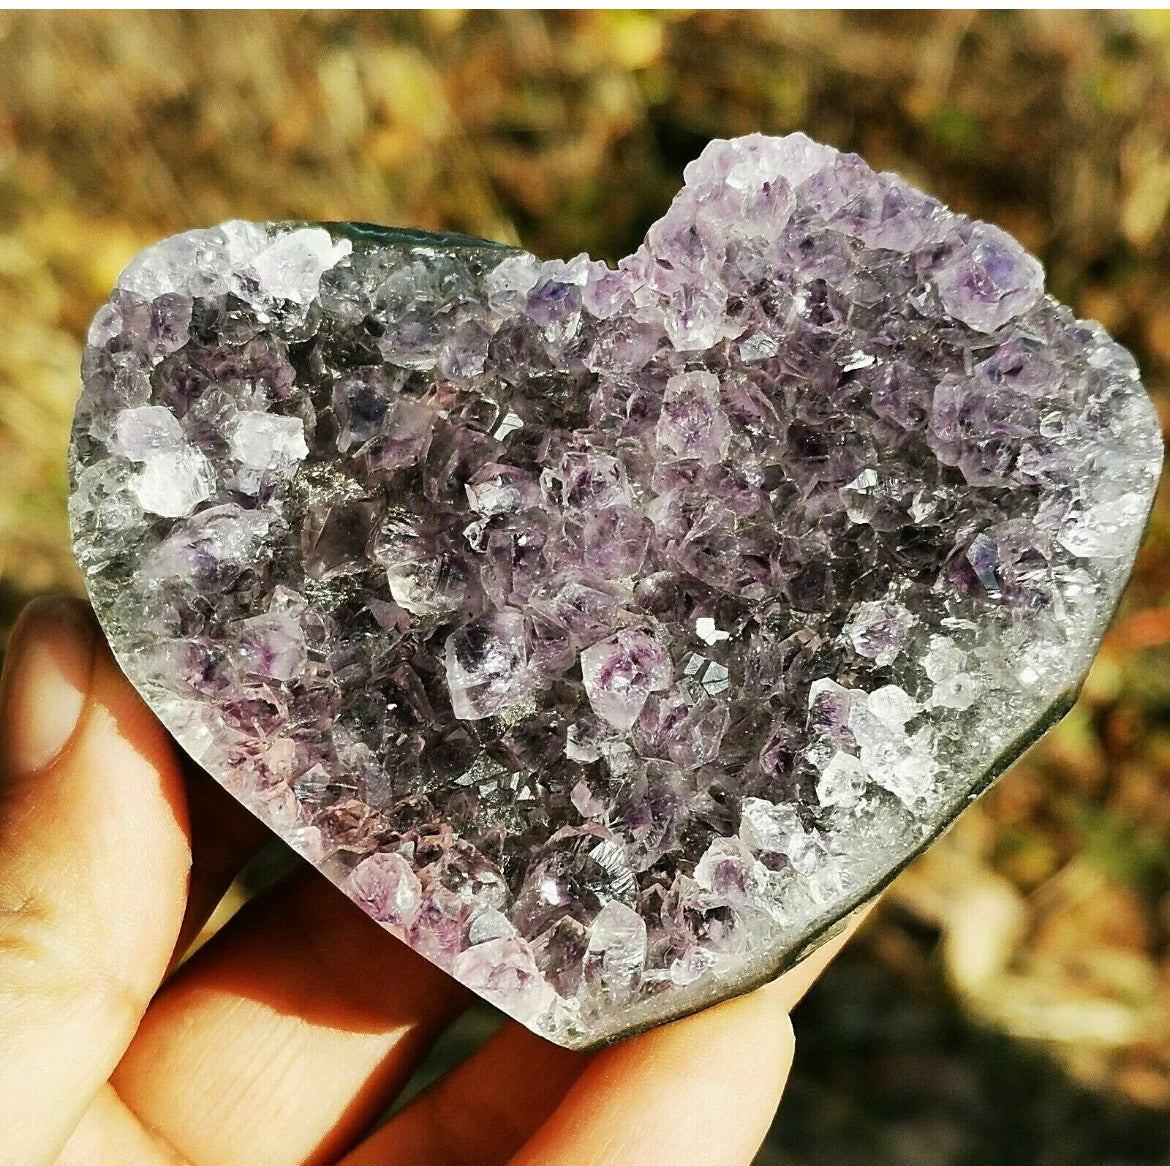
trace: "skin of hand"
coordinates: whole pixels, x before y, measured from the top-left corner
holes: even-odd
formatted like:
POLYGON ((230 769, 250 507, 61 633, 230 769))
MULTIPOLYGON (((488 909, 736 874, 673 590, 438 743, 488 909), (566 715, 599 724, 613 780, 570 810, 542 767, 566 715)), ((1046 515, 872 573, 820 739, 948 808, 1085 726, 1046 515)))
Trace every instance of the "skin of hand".
POLYGON ((794 1048, 789 1012, 847 937, 847 931, 783 977, 759 990, 591 1055, 559 1049, 510 1021, 480 1050, 371 1134, 370 1129, 443 1028, 471 1003, 462 987, 376 926, 317 874, 307 868, 249 904, 177 971, 176 963, 235 875, 266 837, 263 828, 212 780, 189 765, 115 664, 87 607, 75 600, 45 599, 26 608, 11 638, 0 693, 0 1166, 494 1166, 748 1166, 767 1131, 789 1073, 794 1048))

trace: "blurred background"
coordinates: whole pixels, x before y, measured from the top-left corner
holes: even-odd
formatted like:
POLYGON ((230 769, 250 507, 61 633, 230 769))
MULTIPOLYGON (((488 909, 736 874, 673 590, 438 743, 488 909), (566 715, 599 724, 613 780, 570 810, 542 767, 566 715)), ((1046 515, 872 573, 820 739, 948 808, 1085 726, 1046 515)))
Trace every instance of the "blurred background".
MULTIPOLYGON (((958 209, 1003 225, 1045 260, 1051 290, 1134 349, 1160 412, 1170 417, 1170 15, 1153 13, 454 12, 379 14, 0 14, 0 635, 33 593, 79 586, 66 541, 64 456, 84 329, 127 259, 160 236, 231 217, 362 220, 461 231, 524 245, 543 257, 589 252, 614 261, 632 249, 681 183, 681 169, 711 137, 798 129, 901 174, 958 209)), ((1170 510, 1164 491, 1128 594, 1075 710, 891 888, 878 915, 799 1009, 796 1075, 759 1166, 1145 1166, 1170 1160, 1170 510)), ((470 1017, 427 1068, 436 1073, 492 1023, 486 1012, 470 1017)))

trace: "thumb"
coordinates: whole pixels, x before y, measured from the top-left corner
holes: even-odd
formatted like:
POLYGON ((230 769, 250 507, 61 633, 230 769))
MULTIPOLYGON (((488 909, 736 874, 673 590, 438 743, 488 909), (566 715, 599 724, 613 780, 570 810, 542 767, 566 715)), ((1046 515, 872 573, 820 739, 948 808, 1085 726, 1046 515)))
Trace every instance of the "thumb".
POLYGON ((51 1162, 124 1051, 166 967, 182 918, 190 856, 178 759, 163 729, 119 672, 87 607, 75 600, 47 599, 34 602, 22 615, 11 638, 0 691, 0 1131, 0 1166, 31 1166, 51 1162))

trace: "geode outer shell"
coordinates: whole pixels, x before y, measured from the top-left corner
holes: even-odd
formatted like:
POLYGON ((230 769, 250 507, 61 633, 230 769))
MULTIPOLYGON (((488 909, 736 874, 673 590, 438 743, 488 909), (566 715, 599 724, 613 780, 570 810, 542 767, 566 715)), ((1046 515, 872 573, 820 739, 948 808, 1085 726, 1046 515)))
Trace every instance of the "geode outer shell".
POLYGON ((388 930, 524 1024, 565 1046, 593 1046, 756 986, 799 958, 946 826, 1073 698, 1131 567, 1159 474, 1162 441, 1130 354, 1043 293, 1042 267, 1002 230, 966 218, 858 159, 796 136, 713 142, 686 171, 686 185, 639 250, 613 270, 584 256, 562 263, 479 240, 349 224, 227 224, 166 239, 133 260, 90 329, 71 453, 74 545, 97 613, 124 670, 191 756, 388 930))

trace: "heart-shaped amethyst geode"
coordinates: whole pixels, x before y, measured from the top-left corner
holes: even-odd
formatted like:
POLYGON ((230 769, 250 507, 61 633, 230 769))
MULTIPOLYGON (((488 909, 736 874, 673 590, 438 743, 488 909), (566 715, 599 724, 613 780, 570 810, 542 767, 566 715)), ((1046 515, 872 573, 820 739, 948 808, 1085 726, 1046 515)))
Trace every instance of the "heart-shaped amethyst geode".
POLYGON ((166 239, 133 260, 90 330, 72 450, 74 544, 96 611, 126 672, 189 754, 391 932, 525 1024, 563 1045, 592 1046, 758 985, 798 959, 948 824, 1072 699, 1131 567, 1161 467, 1159 427, 1129 353, 1043 293, 1041 265, 1000 229, 956 215, 893 176, 797 135, 713 142, 686 171, 686 185, 638 251, 614 270, 583 256, 562 263, 475 239, 347 224, 227 224, 166 239))

